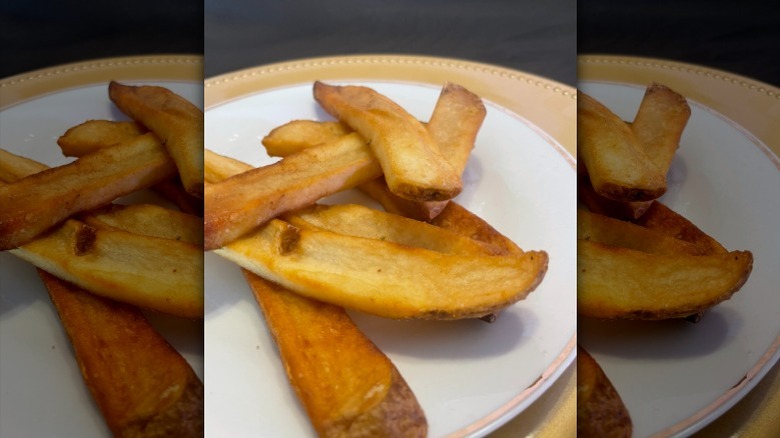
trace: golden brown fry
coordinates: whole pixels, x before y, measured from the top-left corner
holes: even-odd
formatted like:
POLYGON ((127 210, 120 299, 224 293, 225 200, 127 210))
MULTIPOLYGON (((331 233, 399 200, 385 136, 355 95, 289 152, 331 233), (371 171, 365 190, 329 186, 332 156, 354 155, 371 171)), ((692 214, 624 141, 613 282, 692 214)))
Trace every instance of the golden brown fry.
POLYGON ((58 138, 57 143, 65 156, 76 157, 80 157, 101 148, 110 146, 130 139, 147 132, 146 128, 142 125, 134 121, 90 120, 81 124, 68 129, 63 135, 58 138))
POLYGON ((652 83, 647 88, 631 128, 638 141, 643 147, 648 157, 661 172, 665 176, 668 171, 679 144, 680 138, 690 116, 690 108, 685 98, 664 85, 652 83))
POLYGON ((83 215, 81 219, 88 225, 97 229, 116 229, 136 234, 164 238, 188 243, 200 246, 203 241, 203 231, 202 218, 181 212, 150 204, 134 204, 132 205, 112 205, 100 210, 83 215))
POLYGON ((244 270, 245 276, 265 316, 266 323, 274 337, 291 384, 306 410, 317 433, 324 437, 363 436, 425 436, 427 429, 425 416, 414 395, 392 362, 354 324, 343 308, 302 297, 244 270))
POLYGON ((619 437, 631 438, 632 430, 632 422, 629 414, 620 396, 602 369, 589 353, 583 348, 578 345, 577 352, 577 436, 586 438, 619 437))
POLYGON ((618 117, 602 104, 584 93, 578 92, 577 112, 578 118, 577 126, 578 151, 588 173, 591 182, 596 192, 607 198, 620 201, 648 201, 660 197, 666 190, 665 176, 648 158, 644 150, 629 127, 618 117))
POLYGON ((309 205, 323 197, 352 187, 381 175, 381 168, 362 138, 354 133, 337 139, 337 141, 306 149, 271 165, 245 172, 214 184, 209 184, 206 189, 206 204, 204 238, 206 250, 216 249, 234 240, 279 214, 309 205))
POLYGON ((342 205, 319 205, 284 215, 282 218, 298 228, 314 227, 340 234, 374 239, 427 249, 444 253, 465 255, 472 254, 497 255, 502 253, 500 248, 427 223, 353 204, 342 205))
POLYGON ((48 169, 46 165, 22 156, 17 155, 0 148, 0 181, 7 183, 11 183, 25 177, 42 171, 48 169))
POLYGON ((390 190, 400 197, 417 201, 441 201, 451 199, 461 191, 462 187, 460 176, 449 163, 439 150, 438 146, 429 133, 421 123, 393 101, 369 88, 356 86, 330 86, 318 81, 314 85, 314 97, 326 111, 362 135, 367 141, 380 163, 390 190))
POLYGON ((207 183, 216 183, 228 178, 253 169, 251 165, 229 157, 221 155, 207 149, 205 152, 205 173, 204 178, 207 183))
POLYGON ((0 250, 10 249, 22 245, 73 214, 106 205, 116 198, 142 188, 146 188, 175 174, 175 167, 155 135, 144 134, 129 141, 95 152, 66 165, 45 170, 0 188, 0 250))
POLYGON ((133 86, 123 85, 112 81, 109 85, 109 97, 123 113, 142 124, 159 137, 175 163, 182 182, 187 192, 198 197, 203 198, 203 152, 204 148, 203 137, 203 112, 189 101, 162 87, 150 86, 133 86))
POLYGON ((583 210, 577 210, 577 235, 578 239, 602 243, 608 245, 622 247, 653 254, 678 254, 703 255, 702 251, 691 243, 671 237, 660 232, 627 222, 583 210))
POLYGON ((294 120, 278 127, 274 129, 262 139, 262 143, 270 156, 279 157, 285 157, 306 148, 335 140, 342 136, 353 132, 352 129, 340 122, 322 122, 307 120, 294 120))
POLYGON ((691 243, 696 246, 701 254, 722 254, 728 251, 716 240, 707 234, 690 221, 681 215, 675 212, 659 201, 655 201, 645 214, 634 222, 642 226, 662 233, 671 237, 691 243))
POLYGON ((578 279, 577 294, 578 314, 589 317, 655 320, 686 317, 702 311, 730 298, 746 281, 752 269, 752 254, 748 251, 734 251, 726 254, 706 255, 668 255, 652 254, 578 239, 578 279))
POLYGON ((455 319, 480 317, 506 307, 527 296, 539 283, 546 272, 547 256, 544 252, 530 251, 517 256, 452 255, 398 244, 310 229, 300 229, 275 218, 259 230, 216 251, 220 255, 261 276, 311 298, 389 318, 455 319))
POLYGON ((184 358, 159 335, 137 308, 102 298, 83 291, 78 288, 43 271, 39 271, 71 342, 84 380, 114 436, 137 436, 152 437, 175 436, 203 436, 203 385, 184 358))
POLYGON ((203 256, 201 247, 183 242, 107 229, 96 229, 76 220, 69 220, 55 230, 11 251, 15 255, 56 276, 79 286, 93 293, 120 301, 174 315, 189 318, 202 318, 204 309, 203 296, 203 256))
POLYGON ((460 85, 448 82, 444 86, 426 128, 437 144, 439 149, 453 167, 458 175, 462 174, 465 169, 476 139, 477 134, 486 115, 486 110, 481 98, 460 85))

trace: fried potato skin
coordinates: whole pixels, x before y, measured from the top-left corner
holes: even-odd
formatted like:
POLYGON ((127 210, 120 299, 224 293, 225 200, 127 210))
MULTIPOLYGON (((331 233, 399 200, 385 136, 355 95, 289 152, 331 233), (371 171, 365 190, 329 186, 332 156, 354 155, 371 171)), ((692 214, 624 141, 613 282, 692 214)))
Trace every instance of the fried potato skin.
POLYGON ((577 294, 578 314, 586 317, 652 320, 682 318, 698 313, 729 298, 742 287, 752 271, 753 256, 749 251, 734 251, 723 254, 706 255, 652 254, 578 239, 578 280, 577 294))
POLYGON ((389 188, 394 193, 403 198, 418 201, 441 201, 453 198, 462 190, 462 183, 459 175, 440 152, 437 145, 423 125, 393 101, 367 87, 353 86, 333 86, 317 81, 314 85, 314 97, 326 111, 362 135, 367 141, 381 165, 389 188))
POLYGON ((392 362, 354 324, 343 308, 302 297, 245 270, 244 274, 265 316, 266 322, 276 342, 289 379, 319 436, 326 437, 393 437, 398 436, 421 437, 426 435, 427 427, 425 416, 414 395, 392 362))
POLYGON ((657 231, 677 239, 693 244, 701 254, 722 254, 727 252, 727 249, 722 246, 716 239, 706 233, 690 221, 667 206, 660 201, 655 201, 642 216, 633 222, 649 229, 657 231))
POLYGON ((632 431, 632 422, 629 414, 618 393, 602 369, 589 353, 583 348, 578 345, 577 352, 577 436, 597 438, 608 437, 631 437, 632 431))
POLYGON ((124 143, 97 151, 68 164, 36 173, 0 188, 0 250, 7 250, 24 244, 73 214, 106 205, 118 197, 149 186, 175 175, 175 167, 157 138, 150 134, 144 134, 124 143))
POLYGON ((203 197, 203 158, 204 142, 203 135, 204 121, 203 112, 189 101, 165 88, 156 86, 129 86, 112 81, 109 85, 109 97, 126 115, 139 122, 159 137, 175 163, 186 191, 194 196, 203 197))
POLYGON ((203 436, 203 385, 184 358, 159 335, 137 308, 93 295, 48 273, 38 270, 58 313, 64 328, 71 342, 85 382, 100 409, 107 424, 115 436, 128 437, 203 436))
POLYGON ((577 133, 579 154, 587 170, 591 183, 598 194, 607 198, 619 201, 648 201, 660 197, 666 190, 666 178, 651 161, 629 127, 618 117, 602 104, 586 94, 578 92, 578 123, 577 133))

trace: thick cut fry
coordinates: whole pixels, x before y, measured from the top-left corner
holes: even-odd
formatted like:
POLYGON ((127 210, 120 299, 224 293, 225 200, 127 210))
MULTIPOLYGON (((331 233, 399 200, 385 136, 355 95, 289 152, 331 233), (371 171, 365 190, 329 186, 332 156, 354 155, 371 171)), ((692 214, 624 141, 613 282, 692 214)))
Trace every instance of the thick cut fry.
POLYGON ((175 163, 182 182, 188 193, 203 198, 203 152, 204 148, 203 131, 204 124, 202 111, 190 102, 165 88, 153 86, 127 86, 112 81, 109 85, 109 97, 123 113, 142 124, 159 137, 175 163))
POLYGON ((664 85, 652 83, 647 88, 631 127, 631 129, 642 146, 653 164, 665 175, 668 171, 679 145, 680 138, 691 114, 690 108, 685 98, 664 85))
POLYGON ((323 197, 352 187, 381 175, 381 168, 363 139, 354 133, 330 143, 306 149, 271 165, 245 172, 214 184, 209 184, 206 189, 206 204, 204 238, 206 250, 217 249, 281 213, 310 205, 323 197))
POLYGON ((389 318, 455 319, 480 317, 506 307, 525 297, 538 285, 546 271, 547 257, 546 253, 530 251, 518 256, 452 255, 398 244, 310 229, 299 229, 283 221, 274 219, 259 230, 216 251, 220 255, 261 276, 311 298, 389 318))
POLYGON ((176 240, 200 246, 203 241, 203 226, 202 219, 196 216, 149 204, 135 204, 131 205, 112 205, 98 211, 93 211, 88 214, 83 215, 82 219, 86 224, 98 229, 116 229, 138 234, 176 240))
POLYGON ((0 181, 7 183, 11 183, 25 177, 42 171, 48 169, 48 166, 28 158, 13 154, 3 149, 0 149, 0 181))
POLYGON ((381 165, 389 188, 394 193, 400 197, 417 201, 441 201, 451 199, 461 191, 462 187, 460 176, 441 153, 436 143, 423 125, 393 101, 369 88, 356 86, 330 86, 318 81, 314 83, 314 97, 326 111, 362 135, 367 141, 381 165))
POLYGON ((130 139, 145 133, 147 131, 145 127, 134 121, 89 120, 81 124, 68 129, 63 135, 58 138, 57 143, 65 156, 76 157, 80 157, 101 148, 110 146, 130 139))
POLYGON ((487 112, 481 98, 460 85, 448 82, 444 86, 426 128, 436 143, 439 149, 453 167, 459 176, 464 172, 478 133, 487 112))
POLYGON ((632 433, 632 422, 629 414, 622 400, 609 379, 602 369, 589 353, 583 348, 578 345, 577 352, 577 436, 588 438, 621 437, 630 438, 632 433))
POLYGON ((354 324, 343 308, 302 297, 249 272, 243 271, 264 314, 266 322, 276 342, 289 379, 319 436, 326 437, 425 436, 427 429, 425 416, 414 395, 392 362, 354 324))
POLYGON ((189 318, 202 318, 204 309, 203 296, 203 256, 201 248, 188 243, 161 238, 140 235, 122 231, 92 228, 76 220, 68 220, 59 228, 19 248, 11 250, 13 254, 58 277, 75 284, 93 293, 120 301, 174 315, 189 318))
POLYGON ((578 210, 577 217, 577 235, 578 239, 602 243, 608 245, 621 247, 654 254, 680 254, 703 255, 702 251, 693 244, 638 225, 583 210, 578 210))
POLYGON ((659 201, 655 201, 645 214, 634 222, 644 227, 654 230, 683 241, 689 242, 696 246, 701 254, 722 254, 728 251, 716 240, 707 234, 686 218, 675 212, 659 201))
POLYGON ((353 204, 327 206, 319 205, 283 216, 284 220, 300 228, 313 227, 341 234, 374 239, 433 250, 444 253, 465 255, 474 254, 495 255, 503 253, 500 248, 427 223, 353 204))
POLYGON ((579 91, 577 104, 578 126, 577 133, 579 154, 586 168, 591 182, 596 192, 607 198, 620 201, 648 201, 660 197, 666 190, 665 176, 649 159, 633 133, 626 123, 599 102, 579 91))
POLYGON ((352 129, 340 122, 321 122, 309 120, 294 120, 278 127, 274 129, 262 139, 262 143, 269 155, 277 157, 285 157, 306 148, 335 140, 342 136, 353 132, 352 129))
POLYGON ((0 188, 0 250, 10 249, 22 245, 73 214, 106 205, 116 198, 142 188, 146 188, 175 174, 175 167, 155 135, 144 134, 127 142, 95 152, 66 165, 42 171, 0 188))
POLYGON ((218 183, 228 178, 248 171, 254 169, 252 166, 239 160, 218 154, 208 149, 205 152, 205 181, 208 183, 218 183))
POLYGON ((577 294, 578 314, 589 317, 655 320, 686 317, 702 311, 730 298, 745 283, 752 269, 752 254, 748 251, 735 251, 724 254, 698 256, 650 254, 625 248, 621 248, 583 240, 578 240, 578 279, 577 294))
POLYGON ((133 437, 203 436, 203 385, 184 358, 159 335, 137 308, 102 298, 86 292, 43 271, 39 271, 71 343, 85 382, 114 436, 133 437))

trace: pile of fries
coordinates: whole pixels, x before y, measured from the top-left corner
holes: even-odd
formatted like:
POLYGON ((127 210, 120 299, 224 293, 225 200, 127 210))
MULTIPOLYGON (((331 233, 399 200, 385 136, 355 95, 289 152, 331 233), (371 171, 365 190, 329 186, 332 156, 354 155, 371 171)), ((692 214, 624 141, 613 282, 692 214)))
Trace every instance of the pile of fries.
MULTIPOLYGON (((685 98, 664 85, 654 83, 648 86, 633 122, 625 122, 598 101, 582 92, 578 93, 578 153, 580 157, 579 201, 588 208, 578 211, 578 258, 577 307, 579 316, 610 319, 653 320, 680 318, 698 321, 706 310, 729 298, 741 288, 751 273, 753 257, 750 251, 728 251, 715 239, 658 200, 667 188, 666 177, 690 115, 690 109, 685 98)), ((618 395, 596 363, 581 348, 578 358, 578 394, 593 395, 578 398, 578 432, 604 437, 604 424, 599 424, 604 418, 621 419, 609 425, 614 434, 625 436, 631 433, 630 419, 618 395)))
POLYGON ((203 384, 184 358, 149 324, 143 312, 159 312, 177 317, 201 319, 203 315, 202 195, 203 115, 199 108, 163 87, 131 86, 112 82, 107 90, 111 101, 134 121, 126 122, 91 120, 70 129, 57 141, 64 155, 78 157, 74 162, 53 168, 0 149, 0 248, 36 265, 71 343, 85 382, 112 433, 117 436, 203 436, 203 384), (152 204, 121 205, 114 200, 152 187, 166 198, 170 208, 152 204))
POLYGON ((495 319, 501 310, 526 297, 540 283, 547 269, 548 255, 543 251, 524 251, 485 222, 451 200, 463 189, 461 177, 487 111, 480 98, 459 85, 445 84, 429 121, 421 122, 387 97, 367 87, 330 85, 315 81, 312 91, 317 102, 335 121, 294 120, 271 131, 262 141, 267 154, 281 159, 259 169, 207 150, 205 154, 205 187, 204 246, 242 267, 280 352, 288 377, 318 434, 322 436, 424 436, 428 428, 425 416, 411 389, 389 359, 353 323, 344 309, 352 309, 386 318, 449 320, 467 318, 495 319), (384 212, 359 205, 325 205, 317 202, 324 197, 355 187, 381 203, 384 212))

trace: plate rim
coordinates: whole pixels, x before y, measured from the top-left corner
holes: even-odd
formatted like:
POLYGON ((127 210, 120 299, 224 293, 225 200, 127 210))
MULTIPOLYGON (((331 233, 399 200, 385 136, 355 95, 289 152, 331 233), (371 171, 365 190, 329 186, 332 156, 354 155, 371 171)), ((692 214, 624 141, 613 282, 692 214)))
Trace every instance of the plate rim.
MULTIPOLYGON (((727 117, 730 122, 745 130, 744 135, 755 137, 760 143, 757 147, 765 146, 769 151, 764 154, 780 172, 780 130, 769 128, 771 111, 742 111, 744 107, 772 108, 780 114, 780 88, 740 75, 704 66, 663 59, 629 56, 593 54, 578 55, 578 82, 586 82, 621 85, 637 85, 646 86, 651 80, 667 84, 688 98, 727 117), (692 77, 698 81, 689 81, 692 77)), ((769 347, 750 368, 741 380, 714 400, 695 412, 690 416, 659 431, 653 436, 664 436, 697 432, 725 414, 760 384, 765 376, 780 363, 780 332, 769 347)), ((771 404, 762 405, 764 414, 758 413, 754 415, 768 417, 771 404)), ((773 396, 780 399, 780 392, 773 396)))
MULTIPOLYGON (((536 75, 499 66, 450 58, 413 55, 377 55, 370 54, 306 58, 248 67, 204 79, 204 114, 210 110, 246 96, 279 88, 313 82, 317 79, 407 81, 413 84, 429 84, 440 85, 446 80, 459 83, 500 107, 520 115, 524 107, 521 101, 532 96, 544 100, 555 99, 558 111, 549 113, 537 112, 521 115, 558 143, 561 156, 576 170, 576 129, 563 129, 559 120, 569 120, 576 126, 576 89, 536 75), (482 84, 486 76, 495 82, 490 88, 482 84), (501 88, 503 93, 496 93, 493 88, 501 88), (549 125, 556 125, 552 132, 548 131, 549 125), (350 72, 351 77, 344 75, 345 71, 350 72)), ((575 379, 562 379, 564 375, 574 370, 576 353, 577 333, 575 329, 562 351, 556 354, 539 378, 505 404, 463 429, 450 436, 471 436, 493 432, 519 416, 557 383, 562 383, 566 386, 560 398, 574 401, 576 397, 575 379), (524 404, 533 395, 532 401, 524 404), (505 421, 498 421, 508 415, 505 421)), ((554 412, 545 412, 546 419, 535 413, 538 434, 544 431, 569 431, 573 434, 576 428, 574 403, 551 403, 554 412)))
POLYGON ((122 80, 150 80, 185 81, 203 82, 203 55, 171 54, 168 55, 146 55, 100 58, 57 65, 10 76, 0 79, 0 112, 10 107, 51 93, 64 91, 68 89, 110 81, 116 75, 121 75, 122 80))

